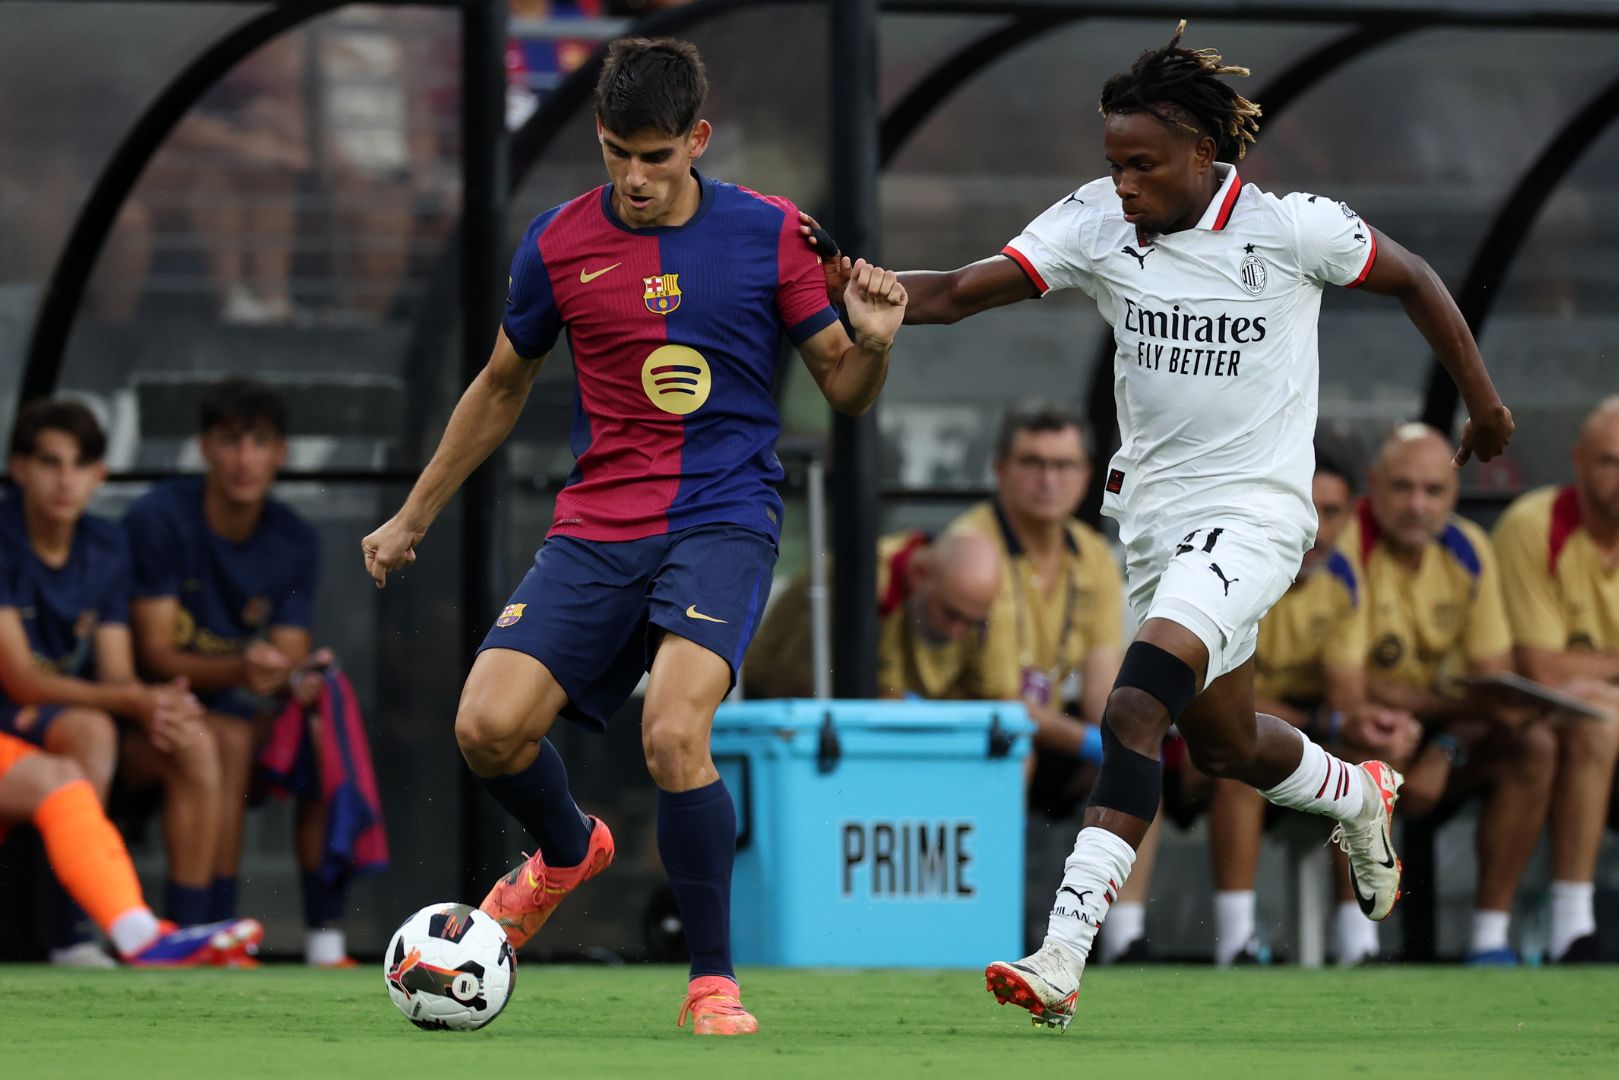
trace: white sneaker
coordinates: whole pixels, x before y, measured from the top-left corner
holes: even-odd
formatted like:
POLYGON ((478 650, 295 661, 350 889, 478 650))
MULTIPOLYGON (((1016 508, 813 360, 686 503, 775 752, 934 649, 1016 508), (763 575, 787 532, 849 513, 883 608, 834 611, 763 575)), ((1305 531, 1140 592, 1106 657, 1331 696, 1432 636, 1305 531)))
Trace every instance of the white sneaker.
POLYGON ((1392 816, 1403 776, 1385 763, 1373 761, 1357 766, 1371 790, 1367 791, 1361 819, 1351 823, 1338 823, 1328 842, 1336 842, 1348 857, 1352 888, 1362 912, 1372 921, 1381 921, 1390 914, 1401 894, 1400 885, 1403 864, 1393 852, 1391 830, 1392 816))
POLYGON ((87 940, 68 947, 51 949, 48 957, 50 965, 89 969, 112 969, 120 966, 97 942, 87 940))
POLYGON ((1011 1003, 1029 1011, 1034 1026, 1055 1027, 1065 1031, 1073 1018, 1083 964, 1076 965, 1064 947, 1049 941, 1033 954, 1015 962, 995 961, 985 970, 986 988, 1002 1005, 1011 1003))

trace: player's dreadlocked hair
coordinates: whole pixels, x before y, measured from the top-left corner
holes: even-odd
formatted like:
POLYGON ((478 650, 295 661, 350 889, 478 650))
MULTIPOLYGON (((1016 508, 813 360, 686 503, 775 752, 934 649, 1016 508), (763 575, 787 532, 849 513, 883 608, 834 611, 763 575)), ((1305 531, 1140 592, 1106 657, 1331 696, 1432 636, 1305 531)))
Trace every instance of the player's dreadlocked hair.
POLYGON ((1217 77, 1226 75, 1249 76, 1248 68, 1222 65, 1222 56, 1214 49, 1192 50, 1178 47, 1187 23, 1182 19, 1168 45, 1142 53, 1128 72, 1109 77, 1101 92, 1100 111, 1104 115, 1146 112, 1168 126, 1215 139, 1217 160, 1231 162, 1242 158, 1248 146, 1255 141, 1261 109, 1217 77))

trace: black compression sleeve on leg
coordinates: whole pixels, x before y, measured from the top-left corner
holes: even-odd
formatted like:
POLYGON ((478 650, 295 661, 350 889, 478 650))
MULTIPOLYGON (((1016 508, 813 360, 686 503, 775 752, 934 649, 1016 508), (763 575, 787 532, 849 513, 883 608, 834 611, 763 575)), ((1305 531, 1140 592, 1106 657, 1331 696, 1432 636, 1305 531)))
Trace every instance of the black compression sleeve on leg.
POLYGON ((1091 805, 1119 811, 1149 822, 1157 815, 1162 788, 1161 763, 1124 746, 1118 739, 1104 716, 1101 728, 1103 747, 1103 760, 1089 801, 1091 805))
POLYGON ((1176 721, 1198 694, 1196 674, 1184 661, 1163 649, 1148 642, 1136 641, 1128 647, 1113 688, 1132 687, 1150 695, 1162 704, 1169 714, 1171 722, 1176 721))

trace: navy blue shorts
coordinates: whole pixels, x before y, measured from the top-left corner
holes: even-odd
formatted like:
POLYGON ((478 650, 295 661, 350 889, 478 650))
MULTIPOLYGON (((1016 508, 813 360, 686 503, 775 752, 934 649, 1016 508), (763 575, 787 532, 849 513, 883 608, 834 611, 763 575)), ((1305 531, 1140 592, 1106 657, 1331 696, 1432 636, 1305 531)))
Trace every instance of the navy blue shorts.
POLYGON ((56 706, 27 706, 19 707, 6 702, 0 702, 0 732, 12 735, 38 747, 43 747, 46 734, 52 723, 61 710, 56 706))
POLYGON ((650 666, 653 651, 663 632, 675 633, 715 653, 730 665, 733 681, 768 599, 777 553, 774 541, 760 532, 730 524, 708 524, 638 540, 605 542, 559 536, 548 539, 478 650, 503 647, 535 657, 550 670, 570 699, 561 714, 598 731, 627 699, 650 666))

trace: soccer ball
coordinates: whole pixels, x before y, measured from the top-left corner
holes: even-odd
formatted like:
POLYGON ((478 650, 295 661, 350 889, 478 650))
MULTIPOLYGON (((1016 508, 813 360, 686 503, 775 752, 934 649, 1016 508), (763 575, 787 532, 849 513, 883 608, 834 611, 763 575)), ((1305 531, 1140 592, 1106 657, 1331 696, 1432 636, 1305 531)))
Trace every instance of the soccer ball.
POLYGON ((515 953, 503 929, 493 918, 473 907, 457 903, 443 903, 427 906, 408 918, 394 934, 383 962, 389 998, 410 1021, 423 1029, 476 1030, 493 1021, 506 1006, 515 985, 515 953))

